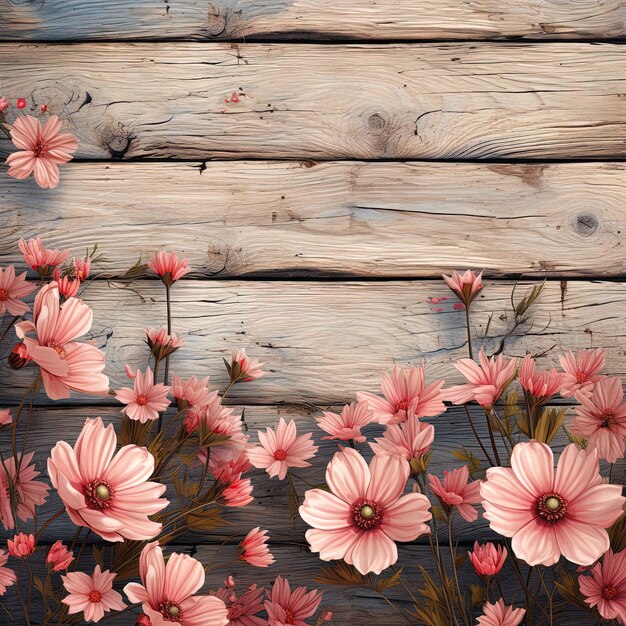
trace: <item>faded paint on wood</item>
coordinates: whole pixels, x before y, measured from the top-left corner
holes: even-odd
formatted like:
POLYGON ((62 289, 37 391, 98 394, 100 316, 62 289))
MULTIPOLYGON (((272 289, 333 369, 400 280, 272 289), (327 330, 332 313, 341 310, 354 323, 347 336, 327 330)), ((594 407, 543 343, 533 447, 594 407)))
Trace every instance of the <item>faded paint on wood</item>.
POLYGON ((32 1, 0 0, 0 36, 6 40, 108 40, 172 39, 218 40, 251 38, 274 40, 307 39, 460 39, 464 40, 517 38, 538 39, 599 39, 623 36, 626 8, 620 0, 576 0, 521 0, 512 5, 504 0, 482 0, 478 2, 463 2, 459 0, 395 0, 388 2, 365 0, 226 0, 167 0, 160 2, 149 0, 110 0, 105 3, 94 0, 60 0, 32 1))
POLYGON ((64 168, 62 185, 53 191, 39 189, 34 182, 0 177, 0 262, 24 265, 16 243, 18 237, 44 234, 47 245, 81 251, 99 242, 102 255, 95 267, 108 276, 121 276, 140 256, 145 259, 159 248, 173 249, 189 259, 195 277, 280 277, 299 276, 438 277, 444 271, 469 266, 486 270, 488 275, 623 276, 626 230, 626 166, 612 163, 544 164, 532 165, 448 163, 302 162, 225 162, 195 163, 72 163, 64 168))
MULTIPOLYGON (((382 370, 396 364, 425 362, 428 379, 443 378, 450 384, 463 381, 450 362, 467 355, 465 313, 454 309, 454 298, 441 281, 395 281, 368 283, 181 281, 172 288, 173 329, 186 340, 183 348, 173 357, 172 370, 182 375, 211 375, 213 384, 224 389, 227 378, 221 357, 230 358, 231 349, 243 347, 266 364, 269 375, 254 385, 237 385, 232 392, 232 402, 259 404, 302 403, 326 404, 347 402, 359 390, 377 391, 382 370), (449 299, 436 305, 428 303, 429 296, 449 299)), ((626 315, 626 285, 622 282, 548 282, 533 311, 532 326, 518 329, 506 344, 506 354, 522 357, 526 352, 547 353, 539 362, 557 364, 557 356, 564 348, 607 347, 607 371, 614 375, 626 374, 626 363, 622 341, 626 315)), ((82 297, 94 308, 93 338, 106 352, 112 388, 127 384, 123 364, 145 367, 147 355, 141 329, 165 323, 164 287, 158 281, 138 281, 126 288, 120 284, 92 283, 82 297)), ((481 342, 488 352, 495 352, 513 322, 510 300, 513 282, 489 283, 473 307, 472 325, 475 337, 483 337, 488 326, 488 338, 481 342)), ((33 372, 26 368, 15 373, 3 363, 0 373, 0 402, 14 401, 32 380, 33 372)), ((514 299, 518 303, 529 286, 518 285, 514 299)), ((89 397, 72 396, 72 402, 89 401, 89 397)))
MULTIPOLYGON (((518 158, 539 159, 611 158, 625 156, 623 95, 626 88, 625 48, 610 44, 502 44, 312 45, 160 44, 1 45, 0 64, 4 95, 11 99, 30 95, 38 103, 46 100, 50 111, 71 114, 71 124, 80 139, 78 158, 237 158, 486 159, 518 158), (224 104, 234 90, 240 94, 238 104, 224 104)), ((9 141, 3 140, 0 149, 7 151, 9 141)))

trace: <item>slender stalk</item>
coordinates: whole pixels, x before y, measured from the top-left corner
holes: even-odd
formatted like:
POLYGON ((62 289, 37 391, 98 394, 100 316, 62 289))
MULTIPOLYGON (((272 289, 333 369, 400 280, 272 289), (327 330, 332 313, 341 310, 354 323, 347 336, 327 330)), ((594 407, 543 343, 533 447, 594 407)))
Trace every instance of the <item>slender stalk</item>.
POLYGON ((20 583, 21 579, 21 575, 25 561, 22 559, 19 566, 17 574, 16 590, 23 610, 25 619, 27 626, 30 626, 30 617, 23 596, 21 592, 21 585, 20 583))
POLYGON ((543 588, 548 598, 549 606, 549 625, 553 626, 553 599, 552 592, 548 588, 545 582, 543 575, 539 566, 537 566, 536 569, 543 588))
POLYGON ((467 404, 463 404, 467 416, 470 427, 479 445, 489 464, 493 467, 495 464, 489 454, 480 437, 474 424, 467 404))
MULTIPOLYGON (((172 331, 171 300, 170 287, 172 286, 165 284, 166 292, 166 300, 167 322, 167 330, 168 336, 172 331)), ((163 384, 168 386, 169 372, 169 361, 170 355, 168 354, 165 358, 165 362, 163 384)), ((163 413, 160 413, 158 418, 157 435, 162 429, 163 413)), ((158 363, 155 363, 155 372, 154 377, 156 381, 156 371, 158 363)))
POLYGON ((492 450, 494 454, 495 459, 497 466, 502 466, 501 462, 497 448, 497 446, 494 435, 489 412, 485 408, 485 414, 492 450))
POLYGON ((49 518, 39 530, 35 537, 35 544, 37 542, 47 527, 55 520, 61 515, 65 512, 65 507, 63 507, 49 518))
POLYGON ((384 592, 377 589, 376 586, 370 583, 370 588, 378 593, 397 614, 405 621, 411 626, 413 625, 410 619, 392 603, 389 599, 384 593, 384 592))
POLYGON ((7 327, 0 336, 0 342, 2 342, 8 333, 9 331, 13 326, 20 318, 20 316, 16 316, 12 318, 7 327))
POLYGON ((465 309, 466 325, 467 330, 468 346, 469 358, 473 360, 473 353, 471 333, 470 318, 470 307, 466 305, 465 309))
POLYGON ((467 618, 463 593, 462 593, 458 578, 456 563, 456 548, 453 541, 452 532, 452 515, 450 515, 447 520, 448 536, 448 540, 450 552, 450 557, 454 580, 455 585, 457 590, 459 607, 460 608, 463 621, 466 626, 470 626, 467 618))

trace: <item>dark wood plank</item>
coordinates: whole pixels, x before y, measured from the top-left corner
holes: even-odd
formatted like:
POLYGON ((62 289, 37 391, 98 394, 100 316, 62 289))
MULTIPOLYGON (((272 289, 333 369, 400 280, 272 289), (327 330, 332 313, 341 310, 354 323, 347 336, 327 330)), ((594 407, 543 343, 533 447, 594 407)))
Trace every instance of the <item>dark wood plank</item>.
MULTIPOLYGON (((625 156, 623 95, 626 70, 624 47, 610 44, 524 44, 466 43, 402 45, 162 44, 89 44, 76 45, 0 45, 0 74, 4 75, 3 94, 11 100, 25 96, 48 104, 50 113, 68 114, 81 142, 77 158, 101 159, 136 158, 226 158, 395 159, 606 159, 625 156), (238 104, 223 102, 235 91, 240 94, 238 104)), ((3 139, 0 150, 7 152, 9 142, 3 139)))

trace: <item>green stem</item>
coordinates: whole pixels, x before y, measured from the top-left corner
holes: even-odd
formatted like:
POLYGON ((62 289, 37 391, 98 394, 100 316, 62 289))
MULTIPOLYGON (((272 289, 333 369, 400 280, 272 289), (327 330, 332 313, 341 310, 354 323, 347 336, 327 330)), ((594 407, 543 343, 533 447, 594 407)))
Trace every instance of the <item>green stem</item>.
POLYGON ((467 330, 468 346, 469 358, 473 360, 473 353, 471 333, 470 316, 470 307, 466 305, 465 309, 466 325, 467 330))

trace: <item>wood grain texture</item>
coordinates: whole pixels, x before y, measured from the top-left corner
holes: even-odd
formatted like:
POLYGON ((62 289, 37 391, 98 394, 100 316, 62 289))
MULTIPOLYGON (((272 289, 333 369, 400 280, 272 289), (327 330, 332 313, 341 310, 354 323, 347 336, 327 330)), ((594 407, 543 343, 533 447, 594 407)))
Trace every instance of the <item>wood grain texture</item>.
MULTIPOLYGON (((221 357, 230 358, 231 349, 243 347, 266 364, 269 375, 254 384, 236 386, 231 401, 256 404, 305 403, 326 404, 347 402, 358 391, 379 389, 381 371, 395 364, 425 362, 428 379, 443 378, 450 384, 463 381, 450 362, 467 354, 464 312, 453 309, 454 299, 441 282, 397 281, 367 283, 192 281, 181 281, 172 289, 173 327, 187 342, 173 358, 172 369, 181 375, 211 375, 213 384, 223 388, 227 379, 221 357), (429 297, 450 297, 436 306, 428 302, 429 297)), ((607 350, 607 371, 614 375, 626 374, 626 360, 622 343, 626 312, 626 283, 573 281, 564 283, 548 282, 533 311, 532 324, 518 329, 506 344, 506 353, 511 356, 547 352, 541 363, 556 363, 560 350, 603 345, 607 350)), ((95 309, 92 337, 107 351, 107 370, 113 389, 126 383, 123 364, 145 367, 147 352, 141 336, 143 327, 162 325, 165 319, 164 288, 155 281, 137 281, 127 288, 120 284, 92 283, 82 297, 95 309)), ((513 282, 489 283, 474 307, 472 322, 475 337, 488 336, 481 342, 489 353, 496 350, 513 321, 510 301, 513 282)), ((33 372, 28 368, 15 372, 3 364, 0 373, 0 402, 15 402, 32 379, 33 372)), ((513 299, 518 303, 528 286, 518 285, 513 299)), ((90 397, 73 396, 71 401, 85 403, 90 397)))
POLYGON ((620 0, 579 0, 575 2, 564 0, 522 0, 513 7, 503 0, 483 0, 469 3, 458 0, 398 0, 378 2, 371 0, 344 0, 339 3, 327 0, 169 0, 160 3, 149 0, 114 0, 104 3, 93 0, 0 0, 0 36, 5 40, 93 40, 102 39, 125 40, 156 40, 176 38, 205 41, 249 38, 276 40, 307 39, 464 39, 597 39, 623 36, 626 9, 620 0))
POLYGON ((441 272, 466 266, 482 268, 491 276, 532 275, 559 277, 624 275, 623 245, 626 235, 626 165, 613 163, 510 165, 451 163, 295 162, 216 162, 198 163, 73 163, 64 168, 62 185, 53 191, 40 189, 32 181, 18 182, 3 175, 0 179, 0 262, 23 265, 15 240, 44 233, 47 245, 81 251, 99 241, 103 255, 95 268, 109 276, 121 276, 138 257, 146 258, 161 247, 176 250, 189 259, 196 277, 410 277, 439 277, 441 272))
MULTIPOLYGON (((78 159, 244 157, 314 159, 358 158, 367 159, 492 159, 511 158, 544 159, 609 158, 626 156, 624 125, 625 48, 611 44, 502 44, 312 45, 162 44, 1 45, 0 66, 4 95, 12 100, 26 96, 38 103, 46 101, 50 111, 70 115, 70 125, 80 139, 78 159), (223 101, 235 91, 240 94, 237 105, 223 101)), ((0 150, 7 151, 9 142, 3 139, 0 150)))

